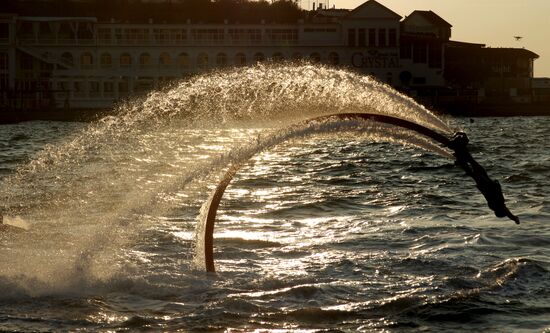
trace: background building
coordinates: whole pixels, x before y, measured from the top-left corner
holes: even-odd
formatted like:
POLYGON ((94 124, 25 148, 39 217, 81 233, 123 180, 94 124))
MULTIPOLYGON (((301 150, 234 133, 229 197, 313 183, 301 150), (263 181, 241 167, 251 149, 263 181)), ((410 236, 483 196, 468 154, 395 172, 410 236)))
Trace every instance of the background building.
POLYGON ((538 55, 524 49, 490 49, 482 45, 450 41, 451 25, 432 11, 414 11, 404 19, 375 0, 369 0, 353 10, 328 9, 321 6, 295 17, 295 11, 284 20, 270 14, 270 20, 259 18, 245 22, 225 19, 207 23, 175 15, 165 22, 158 17, 143 19, 125 19, 90 16, 27 16, 25 10, 19 13, 3 13, 0 17, 0 91, 4 113, 16 110, 45 109, 75 110, 109 108, 119 99, 155 89, 170 81, 214 68, 251 65, 261 61, 307 61, 347 67, 378 79, 421 99, 428 97, 435 104, 441 99, 459 96, 475 96, 475 100, 506 95, 517 101, 528 102, 532 96, 533 61, 538 55))

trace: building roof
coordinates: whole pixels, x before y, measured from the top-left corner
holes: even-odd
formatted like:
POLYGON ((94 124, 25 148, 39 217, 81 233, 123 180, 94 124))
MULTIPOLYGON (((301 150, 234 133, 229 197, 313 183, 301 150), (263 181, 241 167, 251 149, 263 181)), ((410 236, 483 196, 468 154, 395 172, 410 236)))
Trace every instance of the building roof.
MULTIPOLYGON (((429 22, 435 25, 440 26, 448 27, 449 28, 453 26, 438 15, 432 11, 431 10, 427 11, 421 10, 414 10, 409 16, 409 17, 416 14, 421 16, 429 22)), ((408 17, 404 19, 406 20, 408 17)))
POLYGON ((390 9, 381 4, 375 0, 368 0, 348 13, 347 17, 352 17, 357 15, 364 11, 369 10, 369 6, 371 8, 377 8, 383 11, 388 16, 396 19, 401 20, 401 16, 390 9))
POLYGON ((464 42, 460 41, 454 41, 450 40, 447 42, 447 46, 450 47, 463 47, 478 48, 482 48, 486 46, 485 44, 477 43, 464 42))
POLYGON ((84 22, 96 22, 98 21, 96 17, 52 17, 46 16, 42 17, 34 16, 19 16, 17 19, 20 21, 46 22, 65 21, 73 21, 84 22))
POLYGON ((343 17, 347 15, 350 11, 349 9, 339 9, 331 8, 329 9, 319 9, 314 11, 313 13, 315 16, 337 18, 343 17))
POLYGON ((485 50, 490 50, 491 54, 495 56, 510 57, 518 58, 522 57, 526 58, 535 59, 539 58, 539 55, 529 50, 522 48, 485 48, 485 50))
POLYGON ((494 58, 492 59, 500 58, 504 59, 509 58, 521 58, 536 59, 540 56, 529 50, 522 48, 508 48, 500 47, 498 48, 486 47, 482 44, 478 44, 459 42, 452 41, 447 44, 448 48, 448 52, 452 52, 458 54, 464 54, 470 56, 478 56, 488 58, 494 58))

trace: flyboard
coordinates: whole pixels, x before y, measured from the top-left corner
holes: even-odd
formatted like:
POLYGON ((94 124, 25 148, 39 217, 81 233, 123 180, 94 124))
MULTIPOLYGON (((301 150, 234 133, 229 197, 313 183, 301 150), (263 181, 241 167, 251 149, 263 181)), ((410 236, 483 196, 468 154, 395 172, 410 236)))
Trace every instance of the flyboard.
MULTIPOLYGON (((485 170, 471 155, 467 146, 469 141, 465 133, 459 131, 450 137, 416 123, 407 120, 385 115, 365 113, 343 113, 319 117, 308 120, 299 124, 328 121, 332 119, 338 120, 365 121, 392 125, 396 127, 413 131, 436 142, 442 146, 451 150, 455 159, 455 164, 464 170, 475 181, 476 186, 485 198, 490 209, 492 209, 497 217, 507 217, 519 224, 519 218, 511 213, 505 204, 505 200, 500 185, 497 181, 490 178, 485 170)), ((198 248, 204 251, 204 263, 207 272, 215 272, 213 248, 213 235, 217 211, 225 190, 239 169, 254 154, 251 154, 239 162, 230 166, 213 192, 209 201, 202 230, 203 236, 199 237, 203 242, 203 246, 198 248)), ((264 150, 281 142, 275 140, 270 145, 263 146, 264 150)))

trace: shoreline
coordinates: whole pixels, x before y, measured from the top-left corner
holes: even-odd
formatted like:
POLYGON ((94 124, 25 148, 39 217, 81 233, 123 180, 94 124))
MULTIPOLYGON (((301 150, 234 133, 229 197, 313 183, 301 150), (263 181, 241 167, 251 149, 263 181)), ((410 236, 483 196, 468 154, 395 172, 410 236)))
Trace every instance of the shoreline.
POLYGON ((50 121, 73 122, 93 122, 113 113, 114 109, 72 109, 68 110, 58 109, 44 109, 40 110, 18 110, 14 111, 0 110, 0 124, 15 124, 30 121, 50 121))
MULTIPOLYGON (((550 116, 550 103, 512 104, 474 104, 455 103, 445 105, 425 106, 429 109, 441 114, 459 117, 519 117, 550 116)), ((23 110, 10 110, 4 109, 0 111, 0 124, 14 124, 29 121, 51 121, 74 122, 91 122, 96 121, 105 116, 114 114, 114 109, 69 109, 71 110, 59 109, 23 110)))
POLYGON ((512 117, 523 116, 527 117, 538 116, 550 116, 550 103, 528 103, 524 104, 514 103, 503 103, 495 104, 483 103, 475 104, 454 103, 430 107, 428 108, 446 115, 468 117, 512 117))

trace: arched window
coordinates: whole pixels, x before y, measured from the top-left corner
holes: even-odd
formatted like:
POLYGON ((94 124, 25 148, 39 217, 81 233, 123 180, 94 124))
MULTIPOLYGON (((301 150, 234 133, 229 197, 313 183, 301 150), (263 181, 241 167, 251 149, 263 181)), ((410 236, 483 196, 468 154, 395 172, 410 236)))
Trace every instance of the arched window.
POLYGON ((319 53, 315 52, 310 55, 310 59, 312 63, 319 63, 321 59, 321 57, 319 53))
POLYGON ((86 52, 81 55, 81 62, 80 62, 82 67, 88 67, 88 68, 93 66, 93 57, 91 53, 87 52, 86 52))
POLYGON ((100 57, 100 63, 101 67, 111 67, 112 65, 112 58, 110 54, 108 53, 102 53, 100 57))
POLYGON ((202 69, 207 68, 208 64, 208 55, 205 53, 200 53, 197 58, 197 67, 202 69))
POLYGON ((131 55, 127 53, 124 53, 120 55, 120 66, 123 67, 130 67, 132 64, 132 59, 131 55))
POLYGON ((139 58, 139 63, 141 67, 144 67, 149 66, 152 64, 151 57, 148 53, 142 53, 139 58))
POLYGON ((181 68, 188 68, 189 66, 189 55, 186 53, 180 53, 178 56, 178 64, 180 67, 181 68))
POLYGON ((68 52, 64 52, 61 56, 61 61, 67 65, 71 65, 71 67, 74 63, 74 60, 72 54, 68 52))
POLYGON ((328 57, 329 63, 331 65, 339 65, 339 57, 338 53, 335 52, 331 52, 328 57))
POLYGON ((272 59, 275 62, 284 60, 284 57, 282 53, 278 52, 277 52, 273 54, 272 59))
POLYGON ((169 54, 165 52, 159 56, 159 62, 161 66, 168 66, 172 64, 172 60, 169 54))
POLYGON ((265 60, 265 57, 263 53, 259 52, 255 54, 254 55, 254 62, 261 62, 265 60))
POLYGON ((227 55, 224 53, 218 53, 216 57, 216 64, 218 67, 222 67, 227 65, 227 55))
POLYGON ((246 64, 246 56, 242 53, 237 53, 235 57, 235 65, 238 66, 245 66, 246 64))

